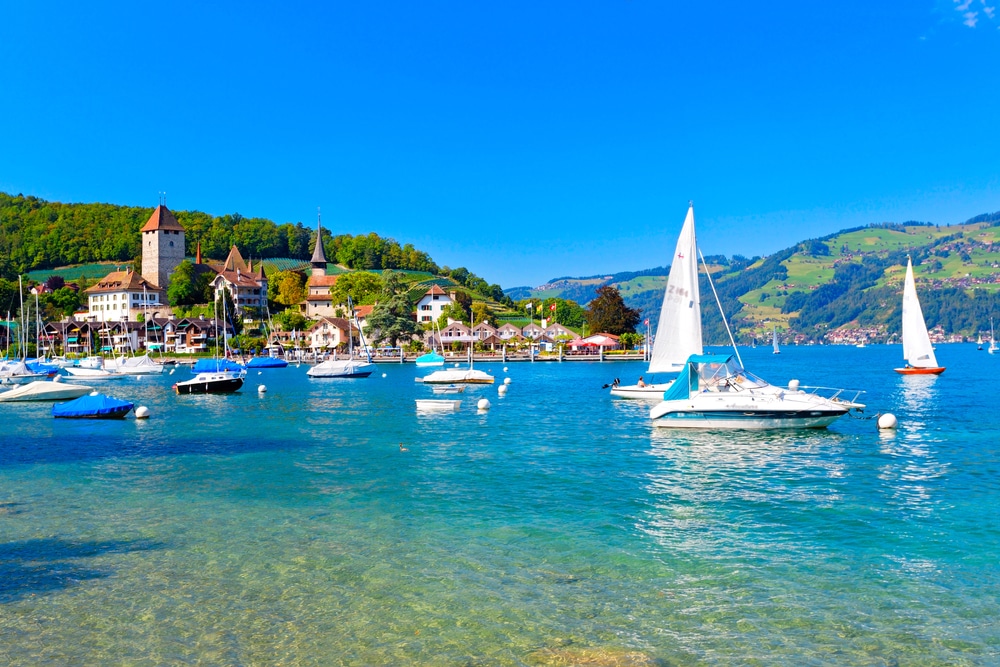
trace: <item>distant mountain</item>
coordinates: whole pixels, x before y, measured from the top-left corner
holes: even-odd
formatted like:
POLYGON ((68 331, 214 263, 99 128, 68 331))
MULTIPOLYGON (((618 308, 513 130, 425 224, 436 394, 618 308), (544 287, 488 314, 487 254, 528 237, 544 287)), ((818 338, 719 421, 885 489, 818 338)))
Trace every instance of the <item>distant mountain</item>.
MULTIPOLYGON (((885 223, 843 230, 818 239, 809 239, 764 258, 707 256, 717 292, 736 336, 746 343, 769 338, 772 327, 777 327, 784 340, 885 340, 899 332, 901 281, 908 253, 914 260, 921 302, 929 328, 939 326, 945 333, 972 336, 989 331, 989 317, 1000 319, 1000 212, 979 215, 961 224, 940 226, 925 222, 885 223)), ((562 277, 535 288, 520 287, 506 292, 514 299, 560 297, 586 304, 593 298, 597 286, 612 285, 619 289, 628 305, 639 309, 655 328, 669 266, 582 278, 562 277)), ((714 344, 726 343, 727 335, 707 279, 703 275, 701 288, 705 341, 714 344)))

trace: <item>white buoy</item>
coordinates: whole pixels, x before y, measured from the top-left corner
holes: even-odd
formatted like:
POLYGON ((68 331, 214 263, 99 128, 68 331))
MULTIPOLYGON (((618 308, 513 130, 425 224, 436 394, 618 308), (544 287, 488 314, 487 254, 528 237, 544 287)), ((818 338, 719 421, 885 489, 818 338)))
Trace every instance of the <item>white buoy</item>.
POLYGON ((149 418, 150 414, 149 409, 145 406, 140 406, 134 410, 134 412, 136 419, 145 419, 149 418))
POLYGON ((171 371, 170 369, 169 373, 171 376, 175 371, 175 369, 171 368, 171 371))
POLYGON ((480 411, 485 411, 490 409, 491 405, 490 400, 483 398, 478 401, 477 406, 480 411))
POLYGON ((262 373, 262 371, 258 371, 258 375, 261 375, 262 373))
POLYGON ((260 386, 259 384, 257 391, 262 394, 267 392, 267 388, 266 385, 262 384, 260 386))
POLYGON ((498 393, 500 396, 504 396, 507 392, 508 388, 507 385, 500 385, 498 388, 498 393))
POLYGON ((388 374, 384 373, 382 375, 383 378, 387 377, 387 375, 388 374))
POLYGON ((878 429, 882 430, 895 429, 898 423, 896 417, 890 413, 886 413, 878 416, 877 423, 878 429))
POLYGON ((790 380, 788 385, 788 389, 793 392, 798 391, 800 384, 799 380, 795 379, 790 380))
POLYGON ((504 385, 508 385, 511 383, 511 379, 509 377, 504 379, 504 385))
POLYGON ((505 366, 502 371, 506 373, 508 371, 508 367, 505 366))

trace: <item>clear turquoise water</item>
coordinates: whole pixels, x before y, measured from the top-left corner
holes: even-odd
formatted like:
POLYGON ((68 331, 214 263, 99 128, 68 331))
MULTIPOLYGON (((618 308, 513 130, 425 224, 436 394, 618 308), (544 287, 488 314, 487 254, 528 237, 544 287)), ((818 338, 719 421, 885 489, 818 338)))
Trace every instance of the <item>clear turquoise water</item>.
POLYGON ((755 434, 676 433, 652 428, 640 403, 611 400, 599 387, 616 376, 633 381, 644 369, 640 363, 561 363, 476 364, 513 381, 505 398, 494 387, 470 388, 456 414, 417 415, 413 399, 431 396, 412 366, 384 365, 367 381, 309 380, 303 366, 252 374, 242 394, 220 397, 174 396, 168 386, 182 374, 107 384, 107 392, 151 408, 151 420, 108 423, 53 420, 47 404, 0 405, 0 664, 11 665, 547 665, 994 665, 1000 663, 1000 455, 1000 418, 992 379, 1000 358, 955 344, 938 348, 947 372, 936 379, 904 378, 891 372, 901 348, 788 348, 776 358, 767 348, 743 351, 747 368, 772 381, 864 388, 871 411, 897 414, 899 431, 879 434, 872 421, 842 419, 827 431, 755 434), (494 407, 480 415, 474 402, 485 395, 494 407))

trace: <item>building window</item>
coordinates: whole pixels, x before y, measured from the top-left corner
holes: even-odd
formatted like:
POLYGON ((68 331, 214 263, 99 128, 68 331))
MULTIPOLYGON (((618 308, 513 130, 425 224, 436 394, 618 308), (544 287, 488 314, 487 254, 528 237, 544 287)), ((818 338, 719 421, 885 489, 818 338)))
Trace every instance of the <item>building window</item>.
POLYGON ((174 242, 172 241, 170 241, 169 246, 172 247, 174 246, 174 242))

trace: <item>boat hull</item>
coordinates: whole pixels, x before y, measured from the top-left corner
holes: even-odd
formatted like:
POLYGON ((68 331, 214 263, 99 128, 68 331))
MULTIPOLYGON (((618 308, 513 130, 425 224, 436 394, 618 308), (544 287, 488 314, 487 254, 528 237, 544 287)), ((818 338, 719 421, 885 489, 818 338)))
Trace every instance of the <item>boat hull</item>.
POLYGON ((100 413, 84 415, 72 415, 54 414, 54 418, 69 419, 98 419, 102 420, 119 419, 124 419, 133 408, 132 404, 118 408, 111 411, 100 413))
POLYGON ((727 430, 757 430, 825 428, 845 414, 847 410, 809 410, 775 411, 715 410, 702 411, 678 409, 665 414, 654 421, 654 425, 662 428, 727 430))
POLYGON ((178 395, 191 394, 218 394, 233 393, 240 390, 244 383, 244 378, 238 375, 223 373, 204 373, 191 380, 176 383, 173 387, 178 395))
POLYGON ((897 368, 893 370, 898 373, 904 375, 937 375, 942 373, 945 369, 945 367, 905 367, 903 368, 897 368))
POLYGON ((422 378, 416 378, 416 380, 427 384, 494 384, 495 378, 482 371, 470 369, 468 370, 452 370, 436 371, 422 378))
POLYGON ((657 402, 662 400, 664 391, 671 386, 672 382, 658 384, 651 384, 643 386, 635 385, 612 387, 610 394, 619 398, 657 402))
POLYGON ((31 383, 19 385, 15 388, 0 394, 0 402, 49 401, 58 401, 77 398, 93 391, 92 387, 80 385, 66 385, 61 383, 49 381, 36 381, 31 383))
POLYGON ((331 361, 333 360, 320 363, 307 371, 308 376, 314 378, 343 378, 347 379, 360 378, 367 378, 373 373, 376 367, 374 363, 368 362, 346 361, 331 361))

